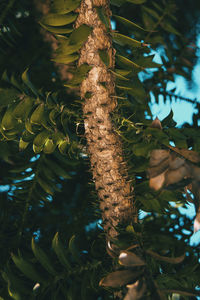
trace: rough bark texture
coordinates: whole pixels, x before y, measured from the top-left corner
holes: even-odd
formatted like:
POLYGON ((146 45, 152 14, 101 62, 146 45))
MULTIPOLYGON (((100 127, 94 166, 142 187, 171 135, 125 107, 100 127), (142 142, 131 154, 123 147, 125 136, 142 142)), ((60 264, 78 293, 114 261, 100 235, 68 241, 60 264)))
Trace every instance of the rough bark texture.
POLYGON ((82 24, 87 24, 93 28, 92 34, 89 36, 87 41, 81 50, 78 65, 86 63, 92 66, 87 78, 82 83, 80 89, 81 93, 81 97, 85 100, 83 106, 85 133, 87 140, 93 177, 100 201, 100 208, 102 211, 102 216, 104 228, 110 238, 116 237, 117 233, 116 227, 122 223, 128 224, 133 218, 133 193, 132 188, 128 180, 126 165, 123 159, 122 145, 118 136, 114 130, 110 115, 116 106, 116 101, 113 96, 115 92, 114 78, 112 74, 100 59, 98 50, 106 50, 110 59, 110 68, 114 68, 114 51, 111 39, 104 24, 99 19, 95 6, 103 6, 106 14, 110 17, 111 13, 109 9, 109 0, 83 0, 79 9, 78 8, 79 15, 75 25, 78 27, 82 24), (86 93, 92 93, 90 98, 85 97, 86 93))

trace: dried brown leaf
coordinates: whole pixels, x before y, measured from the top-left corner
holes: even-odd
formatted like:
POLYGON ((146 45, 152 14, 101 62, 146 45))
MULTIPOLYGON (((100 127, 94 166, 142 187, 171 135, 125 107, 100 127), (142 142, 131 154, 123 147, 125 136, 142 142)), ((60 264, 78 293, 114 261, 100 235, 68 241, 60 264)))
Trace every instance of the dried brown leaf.
POLYGON ((177 153, 194 163, 196 163, 200 162, 200 155, 196 152, 192 150, 182 149, 176 148, 178 147, 173 147, 169 145, 168 144, 168 148, 169 148, 173 151, 177 153))
POLYGON ((162 126, 160 121, 157 116, 154 121, 152 123, 150 127, 153 128, 157 128, 162 130, 162 126))
POLYGON ((165 174, 165 185, 168 186, 168 185, 177 183, 186 178, 190 177, 190 170, 186 164, 179 168, 174 170, 169 169, 165 174))
POLYGON ((161 163, 163 161, 169 158, 170 156, 170 152, 167 150, 159 149, 155 149, 151 151, 150 159, 149 164, 150 167, 154 167, 161 163))
POLYGON ((157 166, 148 168, 148 174, 150 178, 155 177, 159 175, 168 169, 169 165, 169 159, 167 159, 163 161, 159 164, 157 166))
POLYGON ((122 265, 130 267, 138 266, 142 266, 146 264, 145 263, 140 257, 133 253, 129 251, 121 251, 121 252, 119 256, 119 263, 122 265))
POLYGON ((106 286, 116 288, 114 287, 119 287, 125 285, 129 283, 133 283, 138 280, 138 279, 141 275, 143 272, 143 270, 139 270, 135 271, 131 270, 120 270, 118 271, 112 272, 102 279, 101 280, 99 284, 101 286, 106 286))
POLYGON ((173 157, 170 161, 169 165, 170 169, 174 170, 179 168, 183 165, 185 164, 185 160, 184 158, 176 157, 174 159, 173 157))
POLYGON ((150 177, 149 184, 150 188, 151 188, 157 191, 158 190, 162 188, 164 184, 165 180, 165 172, 163 172, 163 173, 155 177, 151 178, 150 177))
POLYGON ((139 280, 141 281, 136 281, 134 284, 128 285, 127 284, 128 292, 125 297, 124 300, 137 300, 141 299, 146 289, 146 285, 144 281, 144 279, 139 280))
POLYGON ((168 263, 177 264, 181 263, 185 258, 185 253, 182 255, 178 257, 170 257, 162 256, 158 254, 151 250, 146 250, 147 253, 156 259, 159 260, 163 261, 168 263))
POLYGON ((163 289, 162 291, 165 293, 169 294, 173 294, 173 293, 185 296, 200 296, 200 292, 195 290, 192 291, 184 290, 168 289, 163 289))

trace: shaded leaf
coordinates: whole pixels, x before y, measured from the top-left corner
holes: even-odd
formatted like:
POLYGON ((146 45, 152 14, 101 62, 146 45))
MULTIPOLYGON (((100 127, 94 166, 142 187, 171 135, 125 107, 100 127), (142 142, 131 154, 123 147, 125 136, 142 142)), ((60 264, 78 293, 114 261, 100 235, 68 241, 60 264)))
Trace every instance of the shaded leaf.
POLYGON ((13 254, 11 256, 13 261, 19 270, 27 277, 34 281, 39 282, 44 282, 44 280, 41 276, 40 274, 36 269, 34 265, 29 262, 28 262, 21 257, 17 256, 13 254))
POLYGON ((185 296, 200 296, 200 292, 196 290, 179 289, 162 289, 163 292, 168 294, 172 294, 173 293, 185 296))
POLYGON ((32 238, 31 247, 34 254, 37 259, 46 270, 51 274, 55 276, 57 273, 52 265, 52 263, 48 257, 45 253, 37 244, 34 239, 35 238, 32 238))
POLYGON ((102 286, 112 287, 114 288, 123 286, 129 283, 133 283, 140 277, 143 272, 144 271, 123 270, 119 270, 121 271, 116 271, 109 274, 100 281, 99 285, 102 286))
POLYGON ((108 67, 110 65, 110 61, 108 53, 107 54, 107 49, 103 49, 105 50, 98 50, 99 55, 103 63, 108 67))
POLYGON ((125 0, 128 2, 135 4, 142 4, 146 2, 148 0, 125 0))
POLYGON ((185 258, 185 253, 182 255, 178 257, 170 257, 162 256, 156 253, 151 250, 146 250, 146 254, 147 253, 156 259, 159 260, 169 263, 174 264, 178 264, 182 262, 185 258))
POLYGON ((4 88, 0 88, 0 106, 7 106, 9 104, 13 103, 19 96, 19 91, 15 89, 10 88, 8 89, 4 88))
POLYGON ((19 119, 24 120, 28 115, 32 108, 34 103, 34 99, 27 96, 25 98, 21 100, 17 106, 15 108, 13 112, 13 116, 17 119, 19 119))
POLYGON ((22 79, 23 81, 30 90, 32 91, 34 95, 38 96, 38 92, 37 90, 32 83, 29 78, 28 69, 27 69, 23 72, 22 77, 22 79))
POLYGON ((108 30, 110 26, 110 22, 108 16, 107 17, 106 12, 104 6, 99 7, 101 6, 97 7, 95 7, 96 10, 99 18, 104 25, 105 25, 108 30))
POLYGON ((75 261, 79 263, 81 262, 80 259, 80 254, 76 245, 75 240, 76 238, 74 234, 70 239, 68 249, 69 247, 69 250, 71 253, 75 261))
POLYGON ((124 17, 119 16, 117 15, 113 15, 113 17, 123 24, 127 26, 128 27, 133 28, 131 29, 135 30, 135 28, 145 31, 147 30, 145 29, 129 20, 124 18, 124 17))
POLYGON ((52 243, 52 247, 56 254, 61 264, 67 268, 67 270, 70 270, 71 268, 71 266, 67 258, 68 254, 67 255, 67 251, 64 247, 59 238, 59 236, 58 232, 57 232, 54 237, 52 243))

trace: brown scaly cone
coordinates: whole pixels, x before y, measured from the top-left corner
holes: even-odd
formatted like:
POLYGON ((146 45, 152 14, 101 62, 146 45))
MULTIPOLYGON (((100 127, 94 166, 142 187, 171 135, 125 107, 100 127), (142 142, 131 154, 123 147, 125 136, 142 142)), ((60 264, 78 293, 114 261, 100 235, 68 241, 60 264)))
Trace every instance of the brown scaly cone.
POLYGON ((123 159, 122 145, 118 136, 114 130, 110 115, 116 107, 116 103, 114 95, 115 91, 114 78, 112 74, 100 59, 98 50, 106 50, 110 60, 110 68, 114 68, 114 56, 115 52, 112 46, 112 42, 105 26, 100 20, 95 7, 104 7, 105 13, 110 18, 109 0, 83 0, 78 10, 79 15, 76 22, 76 28, 83 24, 85 24, 93 28, 92 32, 89 36, 87 41, 82 48, 80 52, 80 58, 78 62, 78 66, 86 63, 92 67, 87 77, 80 86, 81 98, 84 99, 83 108, 85 132, 93 177, 100 201, 100 208, 102 212, 103 226, 109 238, 114 238, 118 235, 116 227, 120 224, 129 224, 133 218, 133 194, 131 185, 128 181, 128 177, 125 163, 123 159), (85 97, 86 93, 92 96, 90 98, 85 97))

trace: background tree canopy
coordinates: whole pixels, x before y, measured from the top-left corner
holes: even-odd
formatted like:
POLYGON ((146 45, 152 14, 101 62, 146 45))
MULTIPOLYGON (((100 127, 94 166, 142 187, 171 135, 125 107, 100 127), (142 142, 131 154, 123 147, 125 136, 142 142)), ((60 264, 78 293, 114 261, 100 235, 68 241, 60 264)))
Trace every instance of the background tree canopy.
MULTIPOLYGON (((117 105, 114 110, 109 111, 114 129, 110 130, 121 142, 115 146, 118 153, 122 143, 124 164, 120 170, 131 190, 134 186, 134 196, 127 195, 128 203, 133 203, 132 220, 128 217, 121 223, 117 221, 117 239, 113 238, 111 230, 115 220, 107 201, 101 199, 97 184, 107 172, 94 173, 95 166, 92 162, 92 154, 87 143, 84 124, 90 118, 85 103, 94 97, 89 90, 81 96, 79 86, 83 91, 84 81, 92 71, 93 66, 87 63, 80 63, 81 54, 93 30, 86 22, 79 26, 81 12, 79 8, 86 1, 74 0, 7 0, 1 0, 0 5, 0 222, 0 300, 45 299, 80 299, 84 300, 95 299, 198 299, 200 271, 199 260, 199 246, 190 246, 189 241, 192 234, 194 221, 181 214, 177 207, 185 206, 187 202, 194 202, 197 214, 194 226, 195 232, 200 226, 200 171, 199 167, 200 135, 199 129, 200 105, 196 100, 179 97, 175 89, 168 91, 166 85, 180 75, 192 86, 192 71, 197 62, 198 50, 196 45, 199 29, 200 2, 195 0, 110 0, 111 17, 106 1, 93 1, 93 13, 98 17, 105 35, 112 44, 110 53, 107 47, 97 49, 103 68, 114 82, 116 93, 111 95, 117 105), (162 94, 165 100, 177 99, 194 103, 197 113, 193 113, 193 124, 186 124, 177 129, 172 112, 161 122, 157 119, 153 121, 150 109, 151 95, 159 102, 158 97, 162 94), (143 220, 137 220, 142 210, 147 213, 143 220), (160 56, 160 64, 154 61, 155 52, 160 56)), ((105 76, 98 85, 106 91, 113 87, 105 76)), ((123 205, 116 202, 116 207, 123 205)), ((107 186, 114 184, 108 181, 107 186)))

